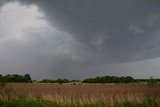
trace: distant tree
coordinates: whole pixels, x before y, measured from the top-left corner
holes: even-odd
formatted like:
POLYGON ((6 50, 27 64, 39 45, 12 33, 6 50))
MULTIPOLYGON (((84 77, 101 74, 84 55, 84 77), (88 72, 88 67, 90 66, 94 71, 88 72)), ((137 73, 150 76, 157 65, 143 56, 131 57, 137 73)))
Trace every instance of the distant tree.
POLYGON ((134 80, 131 76, 127 76, 126 78, 125 76, 125 83, 129 83, 134 82, 134 80))
POLYGON ((60 83, 58 84, 67 83, 71 82, 67 79, 60 79, 54 80, 46 79, 42 79, 44 80, 40 81, 40 83, 53 83, 51 84, 56 83, 60 83))
POLYGON ((4 76, 2 75, 0 75, 0 82, 27 82, 27 83, 32 81, 30 75, 28 74, 23 75, 13 74, 12 75, 8 74, 4 76))
POLYGON ((80 80, 72 80, 69 82, 80 82, 80 80))
POLYGON ((3 77, 3 81, 10 82, 11 82, 11 76, 12 75, 8 74, 4 76, 3 77))
POLYGON ((42 83, 47 83, 49 81, 46 79, 41 80, 43 81, 39 81, 42 83))
POLYGON ((65 83, 69 83, 69 80, 65 79, 59 79, 55 80, 55 82, 60 84, 65 83))
POLYGON ((29 83, 32 82, 30 74, 25 74, 24 77, 25 82, 29 83))
POLYGON ((3 79, 3 75, 0 75, 0 82, 2 82, 4 78, 3 79))
POLYGON ((123 77, 125 76, 120 77, 114 76, 106 76, 102 77, 90 78, 83 80, 83 83, 131 83, 135 81, 134 78, 130 77, 132 76, 123 77))
POLYGON ((155 80, 154 77, 150 77, 150 78, 147 83, 149 87, 154 86, 156 84, 157 84, 156 78, 155 80))

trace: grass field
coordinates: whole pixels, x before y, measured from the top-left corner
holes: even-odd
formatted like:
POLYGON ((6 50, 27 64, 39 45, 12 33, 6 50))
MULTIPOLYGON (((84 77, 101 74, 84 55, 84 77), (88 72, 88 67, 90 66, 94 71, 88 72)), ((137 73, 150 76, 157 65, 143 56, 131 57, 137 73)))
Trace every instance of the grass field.
POLYGON ((0 100, 1 98, 0 103, 2 107, 64 107, 76 106, 81 107, 94 107, 92 106, 99 107, 112 107, 116 106, 121 107, 138 107, 136 106, 143 107, 160 107, 160 88, 158 85, 151 87, 149 87, 145 84, 78 84, 80 85, 65 84, 59 85, 61 84, 51 84, 29 83, 11 83, 6 86, 7 87, 1 88, 0 100))

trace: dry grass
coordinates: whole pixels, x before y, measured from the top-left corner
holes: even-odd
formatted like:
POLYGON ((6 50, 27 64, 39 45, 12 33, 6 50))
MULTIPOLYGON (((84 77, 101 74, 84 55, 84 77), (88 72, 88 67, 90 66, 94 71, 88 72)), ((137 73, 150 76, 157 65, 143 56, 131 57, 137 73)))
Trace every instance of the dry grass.
POLYGON ((30 95, 35 96, 62 96, 74 99, 76 98, 80 98, 83 96, 90 96, 93 98, 102 99, 119 100, 134 100, 138 101, 143 99, 145 98, 150 94, 158 99, 159 99, 160 95, 160 88, 159 86, 155 86, 151 88, 151 92, 149 94, 148 91, 148 86, 145 84, 99 84, 93 85, 95 84, 85 85, 75 85, 65 84, 61 85, 57 84, 44 84, 22 83, 12 83, 7 85, 9 86, 7 87, 12 87, 17 95, 21 97, 30 95))
POLYGON ((83 84, 79 85, 63 84, 61 85, 57 84, 27 83, 10 83, 5 87, 4 91, 0 94, 0 98, 6 100, 14 99, 27 98, 35 100, 39 97, 40 98, 46 101, 53 102, 57 104, 78 104, 82 105, 87 104, 96 104, 100 102, 104 103, 108 103, 111 105, 115 103, 116 102, 122 102, 126 101, 133 102, 142 102, 145 100, 149 98, 153 98, 157 101, 159 102, 160 100, 160 87, 158 86, 151 87, 149 93, 148 90, 149 87, 145 84, 95 84, 97 85, 91 84, 85 85, 83 84))

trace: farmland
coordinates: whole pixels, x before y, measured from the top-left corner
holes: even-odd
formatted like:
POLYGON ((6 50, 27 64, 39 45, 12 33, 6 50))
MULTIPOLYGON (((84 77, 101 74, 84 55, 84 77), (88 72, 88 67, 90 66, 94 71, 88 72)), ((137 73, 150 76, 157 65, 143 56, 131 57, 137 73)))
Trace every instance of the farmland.
MULTIPOLYGON (((75 85, 71 84, 56 84, 36 83, 8 83, 6 87, 4 89, 3 96, 1 93, 1 99, 4 99, 0 102, 3 104, 5 103, 14 104, 21 102, 26 103, 26 100, 33 103, 42 103, 42 104, 46 103, 45 106, 41 106, 44 107, 52 106, 55 104, 58 106, 63 106, 61 105, 68 106, 83 106, 87 105, 89 106, 93 105, 102 106, 114 106, 115 104, 119 104, 123 106, 127 103, 135 106, 140 105, 148 106, 149 105, 154 107, 155 105, 158 106, 160 99, 160 88, 158 85, 150 87, 149 87, 145 84, 79 84, 75 85), (14 103, 12 102, 15 101, 14 103)), ((7 105, 3 107, 9 107, 7 105)))

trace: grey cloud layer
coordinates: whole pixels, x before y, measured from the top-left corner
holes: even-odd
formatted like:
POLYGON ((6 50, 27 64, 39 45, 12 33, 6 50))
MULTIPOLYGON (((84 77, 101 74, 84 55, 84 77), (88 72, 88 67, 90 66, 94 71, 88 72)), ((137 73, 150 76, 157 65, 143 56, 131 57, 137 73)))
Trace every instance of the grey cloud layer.
MULTIPOLYGON (((79 41, 86 45, 87 49, 90 51, 89 56, 92 56, 92 58, 99 62, 103 61, 106 62, 118 62, 131 61, 142 60, 151 58, 158 57, 160 52, 156 47, 160 45, 160 43, 154 44, 160 34, 154 33, 159 30, 160 26, 160 6, 159 8, 160 1, 156 0, 150 1, 152 0, 123 0, 119 1, 115 0, 49 0, 27 1, 19 1, 23 4, 34 4, 38 6, 39 10, 45 14, 45 19, 53 26, 58 28, 63 31, 65 31, 71 34, 75 40, 79 41)), ((90 60, 93 61, 95 60, 90 60)))
MULTIPOLYGON (((11 53, 6 55, 8 57, 10 56, 13 60, 10 65, 12 67, 8 68, 2 67, 5 72, 13 70, 28 72, 32 72, 32 73, 36 78, 36 75, 42 76, 45 73, 50 76, 60 77, 81 78, 87 76, 102 74, 106 75, 106 71, 110 74, 120 74, 116 69, 112 70, 114 68, 114 64, 109 67, 102 66, 111 63, 115 63, 131 61, 136 61, 149 59, 159 57, 160 55, 160 39, 159 35, 160 23, 160 0, 92 0, 18 0, 22 5, 27 6, 34 4, 38 7, 39 11, 45 15, 43 19, 47 21, 50 25, 57 28, 60 32, 53 34, 46 31, 44 35, 42 32, 28 33, 30 40, 25 43, 22 42, 20 46, 15 43, 20 43, 20 41, 13 41, 9 43, 14 47, 12 51, 11 46, 6 43, 8 47, 2 52, 0 56, 6 56, 2 54, 11 53), (15 68, 16 64, 21 64, 21 66, 15 68), (112 73, 107 71, 109 70, 113 71, 112 73), (35 36, 37 35, 43 35, 43 36, 35 36), (58 35, 55 37, 52 35, 58 35), (99 72, 98 69, 102 69, 99 72), (68 34, 62 32, 67 32, 68 34)), ((11 0, 1 0, 0 5, 3 5, 11 0)), ((2 60, 6 61, 5 57, 3 57, 2 60)))

